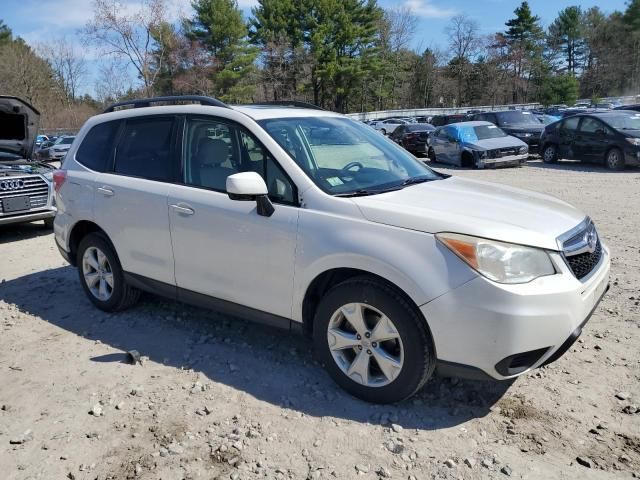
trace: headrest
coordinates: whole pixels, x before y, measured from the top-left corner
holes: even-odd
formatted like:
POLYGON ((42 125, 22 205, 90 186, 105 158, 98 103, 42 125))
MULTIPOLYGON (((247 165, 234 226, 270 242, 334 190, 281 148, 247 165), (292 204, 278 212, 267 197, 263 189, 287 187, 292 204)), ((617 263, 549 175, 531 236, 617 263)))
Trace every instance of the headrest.
POLYGON ((199 141, 198 151, 196 156, 197 160, 200 164, 208 164, 219 165, 225 162, 229 156, 229 148, 227 143, 222 140, 216 139, 205 138, 199 141))

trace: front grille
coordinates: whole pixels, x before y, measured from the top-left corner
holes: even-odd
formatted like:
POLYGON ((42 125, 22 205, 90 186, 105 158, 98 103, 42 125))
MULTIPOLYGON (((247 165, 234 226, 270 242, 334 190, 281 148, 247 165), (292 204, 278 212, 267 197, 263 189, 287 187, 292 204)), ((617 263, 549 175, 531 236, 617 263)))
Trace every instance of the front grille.
POLYGON ((43 178, 37 175, 33 175, 29 176, 13 176, 3 177, 3 179, 9 180, 21 180, 25 186, 21 188, 13 190, 0 190, 0 215, 4 212, 3 200, 8 198, 15 197, 28 196, 30 204, 31 210, 45 207, 48 201, 49 193, 49 185, 43 178))
POLYGON ((569 267, 577 279, 582 279, 589 275, 599 263, 602 256, 602 246, 596 228, 590 219, 586 219, 583 223, 560 237, 561 242, 562 252, 569 267))
POLYGON ((587 252, 567 257, 567 262, 572 271, 577 278, 581 279, 585 277, 593 270, 600 260, 602 253, 602 247, 600 241, 598 240, 595 250, 592 252, 587 252))
POLYGON ((506 148, 493 149, 487 151, 487 157, 491 159, 499 158, 507 156, 517 155, 520 154, 519 147, 504 147, 506 148))

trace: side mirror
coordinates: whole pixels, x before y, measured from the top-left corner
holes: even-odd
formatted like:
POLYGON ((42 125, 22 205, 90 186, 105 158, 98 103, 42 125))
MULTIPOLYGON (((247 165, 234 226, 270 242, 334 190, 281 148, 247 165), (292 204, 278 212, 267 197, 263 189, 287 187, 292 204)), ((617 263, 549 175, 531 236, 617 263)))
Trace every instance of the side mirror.
POLYGON ((226 180, 226 188, 228 196, 231 200, 244 201, 256 201, 257 205, 257 213, 262 216, 271 216, 275 210, 268 196, 268 190, 265 182, 261 176, 255 172, 243 172, 228 176, 226 180))

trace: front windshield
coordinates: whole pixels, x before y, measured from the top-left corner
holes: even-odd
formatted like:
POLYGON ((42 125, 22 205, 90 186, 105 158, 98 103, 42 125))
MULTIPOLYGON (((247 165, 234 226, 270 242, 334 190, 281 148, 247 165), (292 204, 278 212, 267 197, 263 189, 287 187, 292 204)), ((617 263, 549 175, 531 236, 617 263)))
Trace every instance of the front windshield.
POLYGON ((476 126, 459 126, 459 136, 463 142, 472 142, 489 139, 506 137, 508 135, 499 128, 494 125, 480 125, 476 126))
POLYGON ((606 122, 612 127, 619 130, 640 130, 640 112, 635 114, 624 114, 608 116, 606 118, 606 122))
POLYGON ((350 119, 341 117, 305 117, 260 120, 260 124, 322 190, 333 195, 368 195, 401 188, 415 182, 445 178, 429 168, 396 144, 386 139, 373 129, 350 119))
POLYGON ((500 126, 508 126, 506 127, 525 125, 523 126, 532 125, 539 126, 540 124, 536 117, 529 112, 517 111, 511 111, 507 112, 500 112, 496 114, 500 126))

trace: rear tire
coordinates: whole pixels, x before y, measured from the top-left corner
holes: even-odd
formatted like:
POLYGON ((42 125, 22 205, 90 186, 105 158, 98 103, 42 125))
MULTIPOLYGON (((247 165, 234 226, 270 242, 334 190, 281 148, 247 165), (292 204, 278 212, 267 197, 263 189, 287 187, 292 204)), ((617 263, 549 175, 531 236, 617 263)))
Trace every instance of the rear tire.
POLYGON ((624 169, 625 165, 624 156, 621 150, 617 148, 613 148, 608 151, 605 160, 606 167, 611 170, 619 171, 624 169))
POLYGON ((108 239, 102 233, 90 233, 82 239, 79 245, 76 259, 80 282, 85 292, 92 303, 101 310, 111 312, 123 310, 135 304, 139 299, 141 292, 127 284, 117 254, 108 239))
POLYGON ((415 394, 433 374, 436 364, 432 339, 427 325, 419 311, 406 297, 389 285, 366 276, 360 276, 346 281, 333 287, 321 300, 316 312, 313 325, 313 338, 316 355, 323 364, 334 381, 350 394, 365 401, 384 404, 398 402, 415 394))
POLYGON ((543 162, 549 164, 558 162, 557 148, 554 144, 548 144, 543 148, 542 156, 543 162))

